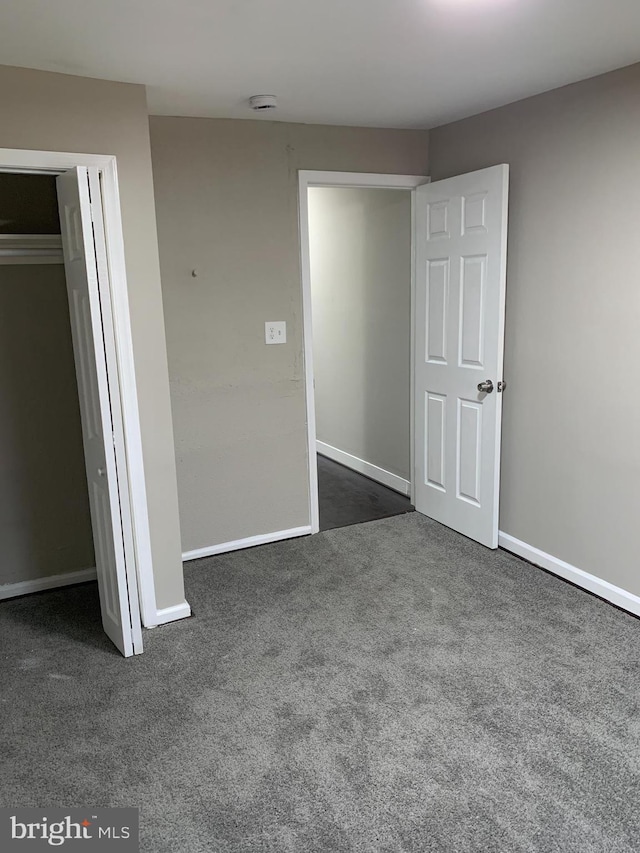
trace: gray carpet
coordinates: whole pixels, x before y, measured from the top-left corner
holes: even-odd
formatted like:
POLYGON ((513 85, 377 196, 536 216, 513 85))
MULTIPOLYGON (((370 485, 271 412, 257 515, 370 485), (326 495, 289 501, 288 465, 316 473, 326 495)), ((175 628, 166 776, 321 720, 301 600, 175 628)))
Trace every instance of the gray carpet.
POLYGON ((93 585, 38 595, 0 605, 2 710, 1 805, 133 805, 141 807, 142 850, 151 853, 381 851, 555 851, 579 853, 640 850, 639 621, 503 552, 491 552, 414 513, 188 564, 185 575, 195 618, 146 633, 146 655, 122 660, 96 628, 97 604, 93 585))

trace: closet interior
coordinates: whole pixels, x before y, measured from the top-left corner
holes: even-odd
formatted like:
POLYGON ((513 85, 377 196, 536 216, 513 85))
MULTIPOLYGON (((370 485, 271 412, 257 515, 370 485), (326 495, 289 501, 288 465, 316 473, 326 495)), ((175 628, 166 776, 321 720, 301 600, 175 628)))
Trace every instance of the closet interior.
POLYGON ((91 578, 95 565, 80 416, 57 201, 55 175, 0 173, 0 542, 0 599, 91 578))

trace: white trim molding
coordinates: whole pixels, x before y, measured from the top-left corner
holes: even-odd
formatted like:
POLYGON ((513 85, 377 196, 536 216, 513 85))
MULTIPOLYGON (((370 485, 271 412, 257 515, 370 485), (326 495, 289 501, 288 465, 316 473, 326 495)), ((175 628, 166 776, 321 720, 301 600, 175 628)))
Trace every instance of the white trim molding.
POLYGON ((318 186, 364 188, 369 188, 411 190, 430 181, 430 177, 407 175, 314 170, 299 170, 300 184, 304 182, 307 187, 318 186))
POLYGON ((521 541, 506 533, 499 532, 499 547, 527 560, 532 563, 621 608, 636 616, 640 616, 640 597, 576 567, 537 548, 521 541))
POLYGON ((86 582, 95 581, 97 576, 95 567, 82 570, 24 581, 0 585, 0 600, 8 599, 33 593, 86 582))
POLYGON ((411 494, 411 482, 387 470, 375 465, 345 451, 341 450, 317 439, 316 446, 318 453, 385 486, 406 496, 411 494))
POLYGON ((184 552, 181 556, 184 562, 253 547, 278 541, 305 536, 312 533, 311 525, 299 527, 254 536, 184 552))
POLYGON ((124 240, 120 210, 120 199, 116 157, 110 157, 102 168, 102 193, 106 243, 110 266, 112 309, 120 382, 124 448, 126 453, 131 523, 138 591, 138 601, 142 625, 150 625, 157 611, 146 485, 143 456, 137 385, 135 372, 124 249, 124 240))
MULTIPOLYGON (((316 454, 316 424, 314 382, 309 230, 308 191, 310 187, 337 187, 370 188, 411 191, 412 197, 411 254, 412 260, 411 301, 412 309, 411 325, 412 329, 411 368, 411 383, 414 369, 413 336, 413 317, 415 282, 415 191, 417 187, 430 182, 430 177, 422 176, 310 170, 298 170, 299 235, 303 323, 303 346, 307 425, 309 510, 311 533, 319 532, 319 505, 316 454)), ((414 467, 413 460, 414 451, 412 438, 411 443, 411 471, 414 467)), ((413 408, 410 415, 413 424, 413 408)))
POLYGON ((155 624, 151 624, 145 627, 151 628, 189 617, 191 614, 191 609, 189 603, 185 601, 178 604, 165 608, 157 609, 154 621, 155 624))

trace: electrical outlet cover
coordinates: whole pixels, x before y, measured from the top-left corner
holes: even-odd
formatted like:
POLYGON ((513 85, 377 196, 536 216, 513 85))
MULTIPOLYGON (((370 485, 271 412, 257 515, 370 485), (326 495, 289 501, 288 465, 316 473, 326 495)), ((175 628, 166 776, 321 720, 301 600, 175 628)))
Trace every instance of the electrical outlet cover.
POLYGON ((265 324, 265 340, 266 344, 282 344, 286 343, 286 321, 267 321, 265 324))

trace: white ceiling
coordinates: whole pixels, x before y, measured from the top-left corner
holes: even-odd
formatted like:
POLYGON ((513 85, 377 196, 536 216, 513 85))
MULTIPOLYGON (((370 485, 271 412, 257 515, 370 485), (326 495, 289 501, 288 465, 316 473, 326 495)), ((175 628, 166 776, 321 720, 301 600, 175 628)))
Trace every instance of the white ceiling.
POLYGON ((279 110, 259 117, 298 122, 415 128, 431 127, 640 60, 640 0, 278 0, 0 0, 0 63, 94 77, 147 84, 150 112, 156 114, 256 118, 245 102, 251 94, 273 93, 279 96, 279 110))

